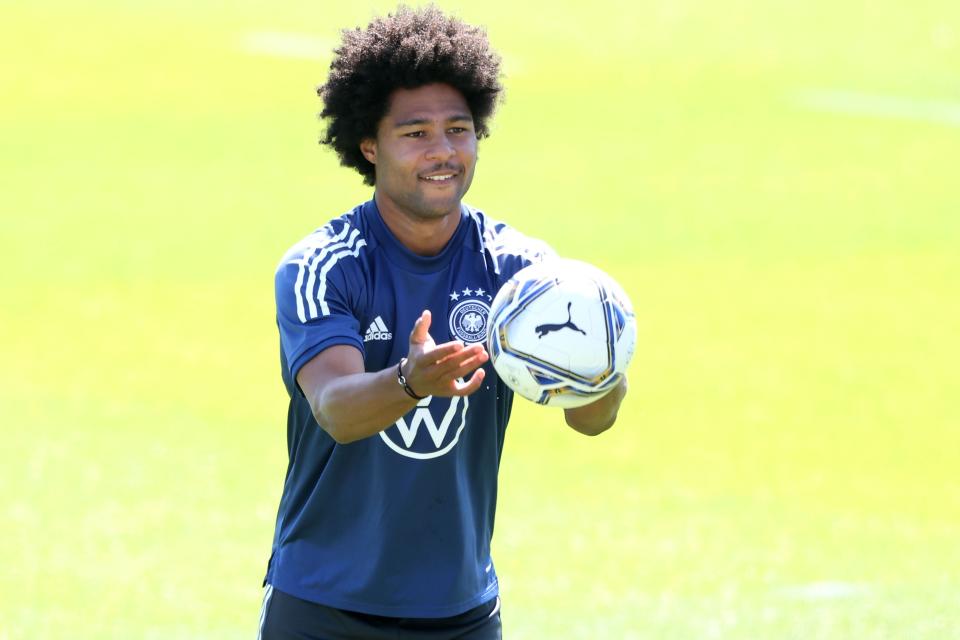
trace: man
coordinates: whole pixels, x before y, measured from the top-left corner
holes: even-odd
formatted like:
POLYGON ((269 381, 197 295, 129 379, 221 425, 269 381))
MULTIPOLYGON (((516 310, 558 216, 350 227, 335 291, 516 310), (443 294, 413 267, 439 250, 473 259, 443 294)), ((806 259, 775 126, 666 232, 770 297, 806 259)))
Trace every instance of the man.
MULTIPOLYGON (((429 7, 378 18, 363 30, 346 31, 321 94, 328 126, 325 141, 375 189, 373 199, 334 219, 291 249, 277 268, 276 289, 283 378, 290 396, 287 428, 289 464, 280 504, 261 617, 261 638, 459 638, 501 638, 497 577, 490 555, 499 462, 513 395, 491 368, 483 345, 489 304, 500 286, 519 269, 550 254, 549 248, 461 203, 471 183, 477 159, 477 139, 487 134, 487 123, 500 96, 499 63, 483 32, 429 7)), ((564 412, 569 426, 593 435, 611 426, 626 390, 625 383, 596 403, 564 412)))

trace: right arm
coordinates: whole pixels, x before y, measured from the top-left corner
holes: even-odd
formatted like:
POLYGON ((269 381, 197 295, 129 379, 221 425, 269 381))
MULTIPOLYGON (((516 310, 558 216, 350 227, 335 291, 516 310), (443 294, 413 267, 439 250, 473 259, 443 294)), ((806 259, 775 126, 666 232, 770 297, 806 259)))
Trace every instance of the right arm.
MULTIPOLYGON (((352 345, 335 345, 324 350, 305 364, 297 374, 297 382, 304 394, 318 423, 341 445, 368 437, 386 429, 415 406, 418 401, 407 395, 397 381, 396 365, 377 372, 366 373, 361 352, 352 345)), ((466 346, 457 341, 436 345, 428 332, 431 320, 430 311, 424 311, 416 322, 410 335, 408 355, 402 371, 408 384, 419 396, 433 395, 447 397, 469 395, 478 389, 484 378, 485 372, 480 366, 489 359, 483 345, 466 346), (473 375, 465 382, 457 382, 472 371, 473 375)))

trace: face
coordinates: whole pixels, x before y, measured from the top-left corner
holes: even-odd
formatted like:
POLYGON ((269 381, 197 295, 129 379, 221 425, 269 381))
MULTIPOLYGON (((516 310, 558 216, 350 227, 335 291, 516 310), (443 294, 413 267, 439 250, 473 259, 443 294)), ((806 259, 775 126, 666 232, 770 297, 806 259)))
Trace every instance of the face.
POLYGON ((388 111, 379 124, 376 139, 366 139, 360 145, 365 158, 375 165, 376 189, 378 198, 386 205, 410 217, 421 220, 442 218, 453 213, 459 214, 460 203, 471 184, 477 158, 477 141, 472 116, 464 97, 453 87, 443 84, 432 84, 413 89, 398 89, 391 95, 388 111))

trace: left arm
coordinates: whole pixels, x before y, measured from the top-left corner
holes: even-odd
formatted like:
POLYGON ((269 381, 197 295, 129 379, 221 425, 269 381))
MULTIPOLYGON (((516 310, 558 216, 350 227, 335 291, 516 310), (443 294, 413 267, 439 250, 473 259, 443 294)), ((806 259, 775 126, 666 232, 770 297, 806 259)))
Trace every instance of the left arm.
POLYGON ((584 406, 575 408, 568 408, 564 410, 566 423, 575 430, 585 435, 594 436, 599 434, 611 427, 616 420, 620 405, 627 392, 627 383, 625 375, 616 387, 600 399, 584 406))

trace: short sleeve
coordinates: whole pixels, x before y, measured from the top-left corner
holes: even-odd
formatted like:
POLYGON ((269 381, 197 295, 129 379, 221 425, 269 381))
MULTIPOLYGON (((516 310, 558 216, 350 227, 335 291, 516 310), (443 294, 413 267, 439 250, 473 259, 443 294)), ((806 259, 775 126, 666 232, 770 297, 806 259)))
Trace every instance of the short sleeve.
POLYGON ((349 285, 343 262, 337 259, 339 254, 321 247, 308 248, 301 251, 293 251, 280 263, 275 276, 275 294, 281 347, 291 380, 295 380, 300 368, 320 352, 334 345, 346 344, 354 346, 364 352, 355 302, 351 300, 349 293, 358 289, 349 285))
POLYGON ((501 283, 506 282, 518 271, 528 266, 552 259, 557 258, 556 252, 545 242, 539 239, 532 238, 502 223, 493 223, 489 228, 485 239, 487 247, 497 264, 497 270, 501 283))

